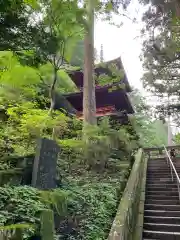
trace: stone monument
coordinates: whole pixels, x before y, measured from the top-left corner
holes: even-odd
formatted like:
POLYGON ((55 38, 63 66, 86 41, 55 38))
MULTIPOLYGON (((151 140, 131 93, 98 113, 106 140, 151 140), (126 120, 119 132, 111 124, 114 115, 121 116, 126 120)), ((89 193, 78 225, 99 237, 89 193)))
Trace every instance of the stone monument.
POLYGON ((36 155, 34 160, 32 178, 32 186, 39 189, 43 189, 45 190, 52 189, 56 188, 56 171, 58 154, 60 150, 60 148, 58 144, 54 141, 49 139, 43 138, 42 138, 38 140, 36 155))

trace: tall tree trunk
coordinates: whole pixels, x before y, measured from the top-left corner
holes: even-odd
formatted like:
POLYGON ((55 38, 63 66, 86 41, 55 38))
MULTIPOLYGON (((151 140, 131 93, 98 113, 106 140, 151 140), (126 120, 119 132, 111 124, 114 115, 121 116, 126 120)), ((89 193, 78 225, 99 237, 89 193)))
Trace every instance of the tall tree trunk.
POLYGON ((84 126, 91 124, 91 125, 96 124, 96 104, 95 91, 94 70, 94 0, 87 0, 86 5, 86 7, 88 15, 88 20, 87 18, 88 23, 88 27, 86 35, 84 41, 84 50, 85 54, 84 59, 84 65, 83 96, 83 108, 84 126))
POLYGON ((176 0, 175 3, 175 9, 176 15, 179 19, 180 15, 180 0, 176 0))
MULTIPOLYGON (((53 82, 50 89, 50 96, 51 102, 49 112, 49 114, 52 118, 53 116, 53 112, 55 105, 55 87, 57 80, 57 69, 58 68, 54 67, 54 71, 53 82)), ((52 139, 54 140, 56 139, 55 126, 52 131, 52 139)))

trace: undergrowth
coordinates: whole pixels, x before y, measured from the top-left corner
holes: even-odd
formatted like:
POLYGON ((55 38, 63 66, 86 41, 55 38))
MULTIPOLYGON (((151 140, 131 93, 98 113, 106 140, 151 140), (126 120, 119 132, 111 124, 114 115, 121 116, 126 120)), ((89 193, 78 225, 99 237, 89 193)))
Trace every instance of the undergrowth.
POLYGON ((108 233, 115 215, 116 211, 128 174, 128 167, 117 176, 109 176, 105 173, 99 177, 91 172, 87 172, 80 176, 74 178, 69 174, 64 175, 64 180, 61 188, 55 190, 56 196, 46 194, 49 192, 42 192, 27 186, 20 186, 12 187, 8 186, 0 188, 0 225, 8 225, 18 223, 28 223, 35 224, 36 230, 31 229, 25 232, 24 239, 27 239, 31 236, 39 233, 40 213, 44 208, 50 208, 54 210, 55 214, 55 223, 57 232, 59 239, 66 240, 73 240, 77 239, 88 240, 95 240, 106 239, 108 233), (61 195, 58 196, 58 191, 61 195))
MULTIPOLYGON (((59 140, 61 148, 61 153, 58 160, 57 175, 58 184, 57 189, 50 191, 40 191, 31 187, 25 186, 16 186, 12 187, 13 182, 9 181, 8 185, 0 188, 0 205, 1 225, 6 225, 20 223, 29 223, 33 224, 37 227, 24 233, 24 240, 35 234, 39 234, 40 213, 45 208, 54 210, 55 216, 56 238, 63 240, 103 240, 107 238, 109 232, 123 191, 128 177, 130 164, 129 160, 129 152, 131 151, 133 142, 130 135, 125 129, 116 130, 112 130, 108 122, 105 119, 101 126, 90 130, 88 143, 84 141, 80 136, 73 139, 67 139, 59 140)), ((14 168, 19 166, 23 169, 23 164, 20 164, 21 160, 13 157, 10 162, 5 159, 3 163, 8 165, 3 165, 1 169, 14 168)), ((30 162, 32 156, 26 160, 30 162)))

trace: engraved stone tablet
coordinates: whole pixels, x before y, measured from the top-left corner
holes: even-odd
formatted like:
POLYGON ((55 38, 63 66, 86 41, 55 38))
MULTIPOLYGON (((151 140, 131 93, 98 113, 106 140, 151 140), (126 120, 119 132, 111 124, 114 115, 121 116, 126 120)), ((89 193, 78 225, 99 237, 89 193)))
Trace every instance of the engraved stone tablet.
POLYGON ((60 150, 60 149, 56 142, 52 140, 43 138, 44 139, 40 139, 38 143, 36 155, 34 161, 32 179, 32 186, 41 189, 47 190, 56 188, 56 181, 55 183, 56 175, 56 170, 58 154, 60 150))

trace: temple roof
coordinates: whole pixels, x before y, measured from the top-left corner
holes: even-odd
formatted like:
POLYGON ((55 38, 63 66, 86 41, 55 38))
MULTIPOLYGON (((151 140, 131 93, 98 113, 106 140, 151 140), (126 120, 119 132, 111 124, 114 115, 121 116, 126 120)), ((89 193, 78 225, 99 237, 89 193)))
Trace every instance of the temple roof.
MULTIPOLYGON (((116 109, 116 111, 123 111, 127 113, 132 114, 134 113, 134 110, 127 95, 125 90, 121 88, 119 89, 113 90, 112 91, 110 87, 102 87, 104 88, 100 88, 96 89, 96 107, 99 108, 111 105, 112 107, 113 105, 116 109)), ((77 93, 65 94, 64 96, 73 107, 78 111, 82 111, 83 109, 83 92, 79 92, 77 93)))
MULTIPOLYGON (((98 76, 102 74, 105 74, 111 77, 112 73, 108 67, 109 66, 112 64, 115 64, 119 70, 124 70, 124 68, 120 56, 119 58, 106 62, 102 64, 97 64, 95 67, 95 74, 98 76)), ((74 71, 70 71, 68 74, 77 86, 77 87, 82 88, 83 86, 83 70, 78 70, 74 71)), ((132 91, 129 83, 125 71, 124 73, 124 77, 118 82, 124 83, 127 92, 131 92, 132 91)), ((113 79, 113 76, 112 77, 113 79)))

